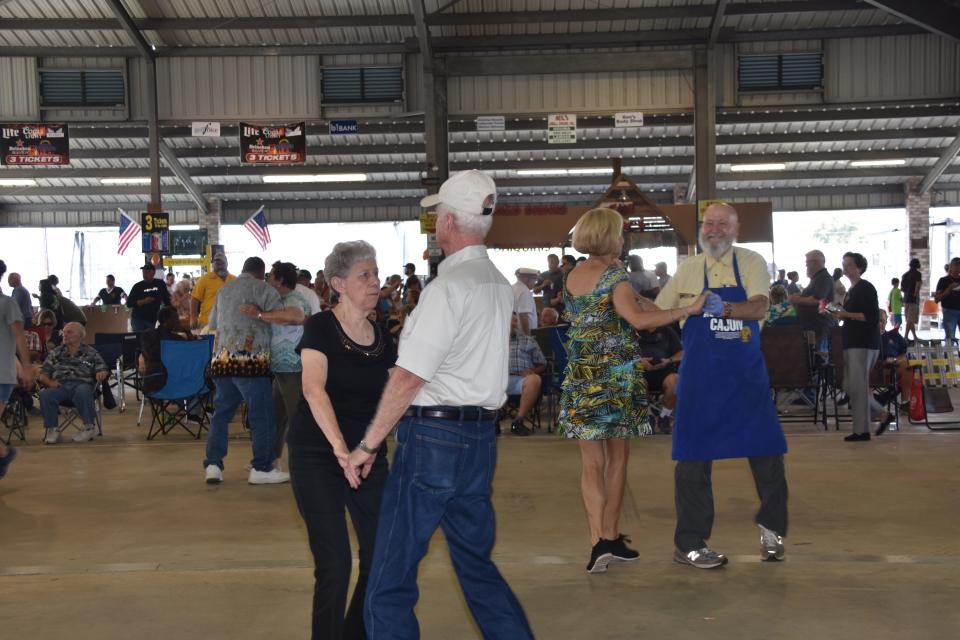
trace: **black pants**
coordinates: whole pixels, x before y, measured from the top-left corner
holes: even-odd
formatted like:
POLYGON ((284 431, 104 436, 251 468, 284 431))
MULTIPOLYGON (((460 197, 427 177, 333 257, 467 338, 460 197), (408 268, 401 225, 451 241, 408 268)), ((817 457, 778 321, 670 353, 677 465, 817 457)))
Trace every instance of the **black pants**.
MULTIPOLYGON (((677 548, 683 553, 703 548, 710 537, 714 519, 714 507, 711 476, 712 470, 712 461, 678 461, 675 470, 675 500, 677 515, 677 524, 674 541, 677 548)), ((782 454, 748 458, 761 504, 754 521, 786 537, 787 531, 787 501, 788 493, 782 454)))
POLYGON ((317 640, 364 640, 363 604, 373 552, 380 504, 388 469, 386 458, 378 456, 368 477, 356 492, 350 488, 336 459, 330 450, 291 445, 289 449, 289 467, 292 487, 299 511, 305 522, 315 566, 315 582, 312 621, 312 639, 317 640), (359 576, 349 607, 346 602, 353 557, 344 516, 344 508, 348 511, 359 542, 359 576))

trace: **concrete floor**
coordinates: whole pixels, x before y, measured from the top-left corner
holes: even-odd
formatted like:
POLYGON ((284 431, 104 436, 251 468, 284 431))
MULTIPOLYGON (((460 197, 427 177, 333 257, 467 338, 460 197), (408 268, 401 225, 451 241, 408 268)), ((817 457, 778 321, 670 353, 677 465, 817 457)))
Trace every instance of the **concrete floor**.
MULTIPOLYGON (((714 475, 718 515, 712 545, 731 557, 731 565, 719 571, 700 571, 671 562, 674 517, 669 437, 657 436, 634 443, 622 526, 642 555, 639 563, 613 565, 606 575, 587 575, 584 570, 589 548, 578 483, 579 463, 575 444, 542 434, 526 439, 503 437, 494 495, 498 516, 496 560, 523 603, 538 638, 605 640, 636 638, 868 638, 875 639, 954 638, 960 636, 960 553, 956 541, 960 515, 960 433, 932 433, 911 426, 867 443, 844 443, 842 434, 788 424, 791 527, 784 564, 760 563, 753 514, 757 501, 745 460, 717 462, 714 475)), ((0 638, 60 639, 165 638, 308 638, 312 580, 310 555, 289 486, 250 486, 245 483, 249 443, 234 438, 223 486, 206 486, 201 473, 202 444, 177 434, 149 443, 131 414, 106 413, 104 436, 94 443, 42 446, 36 418, 20 456, 0 486, 0 638)), ((457 586, 440 533, 420 569, 421 600, 418 609, 424 639, 479 639, 457 586)))

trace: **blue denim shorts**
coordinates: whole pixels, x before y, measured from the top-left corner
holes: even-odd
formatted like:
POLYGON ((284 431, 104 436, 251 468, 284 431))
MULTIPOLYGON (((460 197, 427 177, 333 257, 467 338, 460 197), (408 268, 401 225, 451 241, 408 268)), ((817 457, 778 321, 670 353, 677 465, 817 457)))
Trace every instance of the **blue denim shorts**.
POLYGON ((0 384, 0 403, 7 403, 10 397, 13 390, 16 386, 15 384, 0 384))

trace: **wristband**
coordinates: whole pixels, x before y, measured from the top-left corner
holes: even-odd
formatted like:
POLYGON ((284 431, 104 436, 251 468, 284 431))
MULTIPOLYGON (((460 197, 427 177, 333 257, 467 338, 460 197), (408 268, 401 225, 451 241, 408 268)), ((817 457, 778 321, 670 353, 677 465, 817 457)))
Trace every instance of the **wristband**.
POLYGON ((358 444, 357 448, 367 454, 373 455, 378 453, 378 448, 371 448, 367 446, 365 440, 362 439, 358 444))

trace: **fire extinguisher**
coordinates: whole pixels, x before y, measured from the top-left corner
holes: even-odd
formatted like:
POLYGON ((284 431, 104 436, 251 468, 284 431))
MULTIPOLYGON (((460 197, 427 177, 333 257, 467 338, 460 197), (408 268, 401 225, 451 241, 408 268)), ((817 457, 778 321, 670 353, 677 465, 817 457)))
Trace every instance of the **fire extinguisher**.
POLYGON ((923 376, 920 368, 915 368, 913 372, 909 409, 910 421, 919 422, 926 420, 926 413, 923 396, 923 376))

